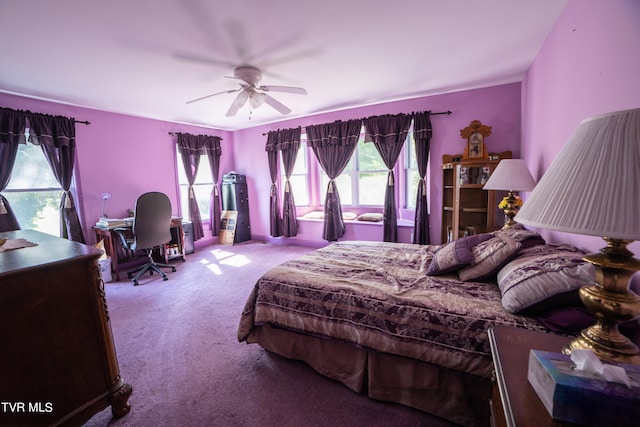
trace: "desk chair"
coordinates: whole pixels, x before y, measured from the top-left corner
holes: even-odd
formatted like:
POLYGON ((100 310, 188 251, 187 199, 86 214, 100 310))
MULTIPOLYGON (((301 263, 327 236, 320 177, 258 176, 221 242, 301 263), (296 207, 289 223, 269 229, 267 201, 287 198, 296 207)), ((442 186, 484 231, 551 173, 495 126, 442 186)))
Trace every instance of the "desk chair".
POLYGON ((155 262, 152 255, 154 248, 161 246, 171 241, 171 226, 172 210, 170 200, 165 194, 158 192, 148 192, 137 198, 132 229, 124 228, 113 229, 119 236, 124 247, 129 250, 144 250, 148 259, 146 263, 137 269, 127 273, 129 278, 136 274, 133 278, 134 285, 138 285, 138 281, 143 274, 148 271, 152 275, 154 271, 160 274, 164 281, 168 280, 167 275, 160 268, 171 268, 172 272, 176 271, 175 266, 155 262))

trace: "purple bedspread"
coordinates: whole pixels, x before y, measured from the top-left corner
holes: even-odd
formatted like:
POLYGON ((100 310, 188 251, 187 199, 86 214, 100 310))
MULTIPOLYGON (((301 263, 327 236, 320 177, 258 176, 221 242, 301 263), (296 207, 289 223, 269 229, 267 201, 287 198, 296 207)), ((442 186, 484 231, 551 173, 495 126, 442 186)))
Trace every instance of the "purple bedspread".
POLYGON ((436 247, 406 244, 352 241, 335 243, 269 270, 258 280, 244 308, 238 331, 238 339, 244 342, 254 326, 266 323, 298 332, 339 339, 374 350, 421 360, 487 378, 491 376, 492 366, 487 330, 495 324, 508 325, 537 330, 546 330, 544 326, 532 318, 510 314, 502 308, 500 291, 496 283, 474 282, 461 282, 455 275, 429 276, 419 271, 423 256, 429 257, 436 247))

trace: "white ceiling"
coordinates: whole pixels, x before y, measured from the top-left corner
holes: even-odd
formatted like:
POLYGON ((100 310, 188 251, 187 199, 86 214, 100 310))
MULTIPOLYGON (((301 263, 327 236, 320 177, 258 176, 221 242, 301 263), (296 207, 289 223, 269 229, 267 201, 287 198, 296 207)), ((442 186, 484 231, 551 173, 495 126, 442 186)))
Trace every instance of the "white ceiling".
POLYGON ((520 81, 568 0, 255 0, 0 0, 0 91, 137 116, 232 130, 323 112, 371 104, 520 81), (309 92, 305 95, 270 92, 272 96, 294 110, 284 117, 266 104, 251 112, 248 104, 233 118, 224 116, 236 94, 225 94, 187 105, 186 101, 216 92, 239 88, 236 80, 224 78, 233 75, 234 66, 245 64, 261 68, 265 72, 260 84, 302 86, 309 92))

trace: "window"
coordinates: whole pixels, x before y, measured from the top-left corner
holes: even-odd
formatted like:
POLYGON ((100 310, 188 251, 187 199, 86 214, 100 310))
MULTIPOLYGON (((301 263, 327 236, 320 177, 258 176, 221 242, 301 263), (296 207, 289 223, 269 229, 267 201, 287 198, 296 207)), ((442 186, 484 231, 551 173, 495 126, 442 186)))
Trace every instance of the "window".
MULTIPOLYGON (((198 205, 202 222, 210 220, 210 196, 213 186, 213 181, 208 163, 207 156, 201 156, 197 174, 193 187, 198 205)), ((177 150, 177 161, 178 181, 180 193, 180 200, 182 217, 186 220, 191 220, 189 216, 188 197, 188 181, 185 173, 181 155, 177 150)), ((178 150, 177 144, 175 149, 178 150)))
POLYGON ((19 145, 16 159, 9 184, 3 192, 10 204, 22 229, 33 229, 56 236, 60 235, 60 219, 59 206, 62 194, 62 189, 55 177, 40 146, 28 143, 19 145))
POLYGON ((418 183, 420 178, 418 170, 415 149, 415 141, 413 137, 413 131, 411 127, 405 143, 405 180, 406 184, 405 189, 406 204, 405 205, 407 209, 416 209, 416 203, 418 183))
POLYGON ((359 206, 383 206, 387 182, 388 170, 374 144, 364 142, 364 135, 361 135, 355 155, 357 159, 357 185, 355 189, 358 195, 357 199, 359 206))
MULTIPOLYGON (((293 170, 290 178, 291 188, 293 192, 294 199, 296 206, 310 206, 309 187, 308 149, 305 142, 301 142, 293 170)), ((283 189, 285 188, 286 178, 284 171, 284 167, 280 158, 281 178, 281 184, 283 189)), ((302 137, 306 140, 306 136, 302 137)))
MULTIPOLYGON (((382 209, 384 205, 384 199, 387 180, 388 170, 374 144, 364 142, 364 128, 363 128, 354 154, 340 176, 335 179, 342 205, 351 207, 376 208, 382 209)), ((302 133, 302 142, 291 179, 296 206, 302 207, 311 206, 323 206, 329 179, 311 152, 306 145, 306 134, 302 133)), ((411 127, 394 171, 396 179, 395 186, 400 198, 399 205, 406 209, 415 209, 416 200, 419 177, 415 152, 415 144, 411 127)), ((281 184, 283 189, 285 182, 283 168, 281 163, 281 184)))

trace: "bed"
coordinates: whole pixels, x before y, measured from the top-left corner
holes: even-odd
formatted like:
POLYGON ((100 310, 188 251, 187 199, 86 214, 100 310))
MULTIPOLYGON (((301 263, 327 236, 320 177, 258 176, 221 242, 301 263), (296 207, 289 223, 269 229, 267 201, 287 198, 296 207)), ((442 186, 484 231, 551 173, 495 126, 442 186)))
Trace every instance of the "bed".
POLYGON ((288 358, 304 361, 320 373, 374 399, 404 404, 462 425, 488 425, 492 364, 487 332, 493 325, 507 325, 534 330, 567 333, 558 323, 556 311, 578 306, 577 288, 593 279, 594 273, 579 249, 566 245, 548 245, 535 233, 517 225, 511 229, 467 237, 444 245, 421 245, 356 241, 336 242, 270 269, 257 282, 248 298, 240 319, 238 338, 240 342, 256 343, 268 350, 288 358))

